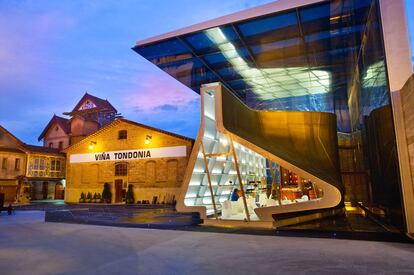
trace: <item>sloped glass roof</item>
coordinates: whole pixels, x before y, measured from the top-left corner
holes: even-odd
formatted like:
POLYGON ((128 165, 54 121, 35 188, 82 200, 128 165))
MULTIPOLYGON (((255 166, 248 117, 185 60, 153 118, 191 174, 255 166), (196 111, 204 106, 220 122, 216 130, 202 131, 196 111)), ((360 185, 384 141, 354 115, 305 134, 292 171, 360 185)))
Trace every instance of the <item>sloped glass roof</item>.
POLYGON ((386 74, 377 0, 341 0, 337 1, 325 1, 320 3, 220 26, 181 35, 143 45, 138 45, 133 48, 136 52, 199 94, 200 85, 219 81, 252 108, 259 109, 333 112, 337 113, 339 130, 347 132, 351 126, 348 116, 344 115, 355 102, 349 102, 349 94, 358 94, 358 104, 369 104, 358 109, 368 111, 388 103, 386 74), (369 97, 368 103, 363 101, 369 97), (356 86, 358 91, 352 91, 356 86))

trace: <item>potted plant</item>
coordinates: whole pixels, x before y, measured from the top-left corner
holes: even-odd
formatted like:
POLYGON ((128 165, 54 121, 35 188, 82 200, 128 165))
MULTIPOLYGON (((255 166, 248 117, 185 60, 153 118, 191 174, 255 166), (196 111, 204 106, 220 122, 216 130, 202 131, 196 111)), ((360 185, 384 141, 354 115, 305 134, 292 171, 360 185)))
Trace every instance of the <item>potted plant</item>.
POLYGON ((80 196, 79 202, 81 203, 85 203, 85 194, 82 192, 80 196))
POLYGON ((100 193, 97 193, 97 197, 96 202, 98 203, 102 203, 102 198, 100 193))
POLYGON ((86 201, 87 203, 91 203, 92 201, 92 195, 89 191, 87 194, 86 201))

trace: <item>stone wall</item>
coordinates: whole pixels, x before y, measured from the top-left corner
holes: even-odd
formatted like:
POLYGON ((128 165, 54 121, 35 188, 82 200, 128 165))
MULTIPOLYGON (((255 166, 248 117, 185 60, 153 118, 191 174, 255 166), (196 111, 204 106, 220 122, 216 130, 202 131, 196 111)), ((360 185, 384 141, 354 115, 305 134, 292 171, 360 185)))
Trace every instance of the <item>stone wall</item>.
POLYGON ((103 128, 96 133, 91 135, 84 140, 68 148, 67 153, 67 161, 65 201, 70 202, 78 202, 80 197, 81 193, 102 193, 104 184, 108 182, 111 186, 112 198, 114 202, 115 188, 114 184, 115 180, 122 180, 124 190, 131 183, 134 188, 135 201, 147 200, 151 202, 155 196, 159 202, 169 202, 178 197, 192 146, 192 141, 188 139, 184 139, 176 136, 122 121, 117 121, 103 128), (126 176, 115 176, 115 165, 120 162, 114 161, 109 161, 82 163, 70 163, 70 156, 73 154, 83 154, 90 153, 151 148, 170 147, 173 146, 187 146, 187 156, 174 158, 160 158, 132 160, 127 161, 128 172, 126 176), (122 130, 127 130, 127 139, 118 139, 118 132, 122 130), (145 140, 147 135, 151 136, 150 144, 145 144, 145 140), (93 149, 89 148, 89 144, 94 144, 93 149))

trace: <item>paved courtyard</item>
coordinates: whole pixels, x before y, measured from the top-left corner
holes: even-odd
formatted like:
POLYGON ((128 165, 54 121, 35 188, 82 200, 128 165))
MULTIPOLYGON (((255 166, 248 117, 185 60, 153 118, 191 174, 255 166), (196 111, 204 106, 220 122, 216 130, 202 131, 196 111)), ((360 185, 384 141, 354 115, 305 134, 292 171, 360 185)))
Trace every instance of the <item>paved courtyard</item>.
POLYGON ((296 274, 414 274, 414 245, 410 244, 307 238, 284 237, 178 231, 69 224, 45 223, 43 212, 37 211, 16 212, 13 216, 0 215, 0 275, 15 274, 229 274, 273 274, 277 273, 296 274))

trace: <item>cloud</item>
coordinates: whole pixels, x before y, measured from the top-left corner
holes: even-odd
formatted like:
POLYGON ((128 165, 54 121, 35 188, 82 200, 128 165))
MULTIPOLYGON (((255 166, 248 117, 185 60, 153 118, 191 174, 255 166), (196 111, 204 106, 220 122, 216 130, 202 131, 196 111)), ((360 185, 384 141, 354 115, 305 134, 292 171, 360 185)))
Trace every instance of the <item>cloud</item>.
POLYGON ((124 104, 127 109, 132 109, 141 114, 152 114, 162 112, 179 112, 195 106, 193 105, 198 105, 199 96, 195 93, 175 80, 163 74, 161 75, 148 75, 140 78, 138 86, 135 92, 128 93, 128 94, 124 99, 124 104))

